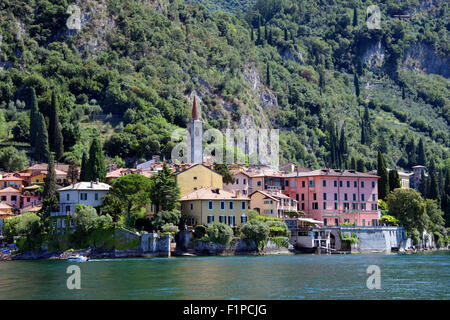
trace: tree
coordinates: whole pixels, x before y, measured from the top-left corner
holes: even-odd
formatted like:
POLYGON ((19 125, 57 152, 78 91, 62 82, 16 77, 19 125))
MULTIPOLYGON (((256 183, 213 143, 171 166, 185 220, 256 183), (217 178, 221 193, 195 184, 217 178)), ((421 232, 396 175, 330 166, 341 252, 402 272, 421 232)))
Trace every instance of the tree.
POLYGON ((450 226, 450 168, 447 168, 446 171, 444 186, 443 191, 442 203, 441 207, 444 212, 445 224, 447 227, 450 226))
MULTIPOLYGON (((152 184, 150 179, 146 177, 139 174, 129 174, 115 179, 112 183, 112 187, 110 190, 110 195, 117 198, 124 204, 127 221, 131 224, 131 214, 133 210, 137 208, 144 207, 150 203, 150 193, 152 188, 152 184)), ((116 205, 112 200, 110 204, 116 205)))
POLYGON ((235 182, 235 178, 233 174, 230 171, 227 165, 226 164, 222 164, 214 163, 214 170, 223 176, 223 183, 228 184, 232 184, 235 182))
POLYGON ((53 153, 49 153, 48 163, 47 170, 47 174, 45 178, 44 179, 44 189, 43 194, 44 198, 51 198, 55 196, 57 191, 56 188, 56 174, 53 153))
POLYGON ((429 199, 433 199, 438 200, 439 203, 440 201, 440 194, 437 179, 437 174, 435 165, 434 160, 431 160, 429 167, 429 176, 427 180, 429 181, 426 194, 426 198, 429 199))
POLYGON ((248 239, 254 241, 257 246, 258 250, 262 250, 266 241, 268 240, 270 232, 269 226, 264 222, 256 219, 252 219, 243 226, 241 230, 242 234, 248 239))
POLYGON ((37 138, 38 134, 38 129, 39 125, 38 124, 40 120, 39 111, 35 92, 34 88, 29 88, 29 98, 28 103, 29 101, 30 117, 29 132, 30 144, 33 149, 36 145, 37 138))
POLYGON ((155 216, 153 220, 153 225, 156 229, 157 230, 162 231, 164 226, 170 224, 174 225, 178 225, 180 221, 181 215, 180 211, 176 209, 172 209, 174 210, 167 210, 159 211, 155 216))
POLYGON ((229 226, 223 223, 218 222, 214 222, 209 225, 208 226, 207 231, 208 235, 212 242, 218 243, 225 246, 229 244, 230 243, 233 236, 233 229, 229 226))
POLYGON ((41 112, 40 114, 39 112, 39 118, 38 122, 36 140, 34 152, 34 156, 35 160, 40 161, 45 161, 47 158, 50 151, 49 149, 47 128, 44 117, 41 112))
POLYGON ((408 167, 410 170, 413 166, 417 165, 417 154, 415 142, 413 138, 411 138, 407 144, 405 149, 408 159, 408 167))
POLYGON ((101 144, 98 138, 94 138, 89 151, 89 159, 87 168, 86 173, 86 177, 87 181, 93 181, 97 179, 103 182, 106 180, 106 166, 102 149, 101 144))
POLYGON ((80 181, 88 181, 87 178, 87 169, 89 165, 87 156, 85 152, 83 152, 81 165, 80 176, 80 178, 79 176, 80 181))
POLYGON ((401 183, 399 175, 397 170, 390 170, 389 173, 389 190, 392 191, 395 189, 400 188, 401 188, 401 183))
POLYGON ((99 216, 94 208, 90 206, 81 205, 77 205, 75 214, 72 218, 76 231, 85 237, 93 231, 97 229, 107 229, 111 228, 113 224, 112 219, 109 215, 105 215, 99 216))
POLYGON ((61 126, 59 121, 58 112, 58 100, 55 92, 53 90, 52 94, 50 111, 49 118, 49 140, 50 150, 56 153, 55 154, 56 160, 61 160, 64 150, 63 137, 61 130, 61 126))
POLYGON ((267 64, 266 76, 266 80, 267 86, 268 87, 270 88, 271 84, 270 66, 271 65, 267 64))
POLYGON ((170 211, 176 208, 178 204, 178 200, 180 196, 180 190, 175 179, 172 174, 165 162, 162 169, 158 174, 154 175, 150 178, 152 182, 152 187, 150 193, 150 199, 155 207, 157 213, 161 210, 170 211))
POLYGON ((421 138, 420 138, 418 146, 417 155, 417 164, 420 165, 425 165, 426 161, 425 148, 423 143, 423 139, 421 138))
POLYGON ((26 154, 25 150, 19 151, 13 146, 9 146, 0 149, 0 168, 8 172, 19 171, 26 167, 29 163, 26 154))
POLYGON ((67 174, 67 178, 70 184, 75 184, 78 179, 79 172, 78 167, 75 162, 71 162, 69 165, 68 171, 67 174))
POLYGON ((379 199, 386 199, 386 198, 389 193, 389 178, 385 160, 381 152, 379 150, 378 152, 378 156, 377 163, 378 163, 377 170, 377 174, 380 178, 378 182, 378 195, 379 199))
POLYGON ((358 14, 357 7, 354 7, 353 18, 353 27, 356 27, 358 24, 358 14))
POLYGON ((354 84, 356 97, 359 97, 360 93, 360 89, 358 76, 357 75, 355 71, 354 76, 354 84))
POLYGON ((30 129, 29 127, 30 123, 28 116, 23 112, 19 114, 18 120, 16 124, 12 129, 12 133, 15 141, 24 142, 28 142, 30 139, 30 129))
POLYGON ((346 124, 342 125, 340 133, 339 150, 339 166, 340 168, 344 168, 347 167, 347 163, 348 149, 347 141, 345 131, 345 125, 346 124))
POLYGON ((251 31, 251 40, 253 43, 254 39, 254 31, 252 26, 251 31))
POLYGON ((417 243, 421 240, 417 238, 417 234, 420 235, 427 229, 428 223, 428 217, 426 211, 426 205, 419 192, 412 189, 397 189, 391 192, 387 198, 387 205, 389 209, 389 213, 400 221, 400 224, 405 227, 406 231, 414 237, 414 242, 417 243))
POLYGON ((356 169, 356 171, 361 172, 365 172, 365 165, 364 160, 360 158, 360 159, 357 160, 356 169))

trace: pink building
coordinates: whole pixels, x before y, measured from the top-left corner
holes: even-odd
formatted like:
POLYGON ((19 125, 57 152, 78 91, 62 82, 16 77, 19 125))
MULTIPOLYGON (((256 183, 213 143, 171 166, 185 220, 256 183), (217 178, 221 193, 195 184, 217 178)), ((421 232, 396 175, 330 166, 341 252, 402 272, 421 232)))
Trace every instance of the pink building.
POLYGON ((322 169, 309 172, 297 172, 285 175, 284 193, 290 197, 298 201, 298 210, 304 212, 306 217, 325 222, 324 225, 339 225, 345 222, 350 223, 356 223, 357 226, 377 226, 379 217, 378 205, 377 183, 379 176, 348 170, 322 169))

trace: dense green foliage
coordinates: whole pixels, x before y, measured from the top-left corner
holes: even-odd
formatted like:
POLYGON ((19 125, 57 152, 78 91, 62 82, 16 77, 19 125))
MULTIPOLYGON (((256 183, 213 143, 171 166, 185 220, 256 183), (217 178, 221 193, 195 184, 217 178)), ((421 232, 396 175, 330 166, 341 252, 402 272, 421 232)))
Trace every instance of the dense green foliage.
POLYGON ((258 250, 262 250, 268 239, 270 234, 270 228, 268 224, 258 219, 253 219, 248 222, 242 227, 241 231, 245 238, 249 240, 254 241, 257 246, 258 250))
POLYGON ((167 211, 171 211, 175 209, 178 204, 178 200, 180 197, 180 188, 179 188, 176 180, 173 176, 171 171, 165 162, 161 171, 151 177, 152 186, 150 190, 149 197, 157 212, 160 210, 167 211))
POLYGON ((233 237, 233 229, 229 226, 223 223, 219 222, 214 222, 210 224, 209 224, 207 228, 207 234, 209 237, 209 239, 213 242, 226 246, 230 243, 233 237))

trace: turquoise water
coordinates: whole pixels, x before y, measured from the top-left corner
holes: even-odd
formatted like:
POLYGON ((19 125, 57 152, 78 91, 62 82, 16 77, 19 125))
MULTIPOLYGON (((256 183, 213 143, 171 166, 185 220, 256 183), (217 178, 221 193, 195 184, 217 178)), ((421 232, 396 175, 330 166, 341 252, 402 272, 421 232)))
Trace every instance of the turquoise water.
POLYGON ((283 256, 192 257, 97 260, 77 264, 81 270, 81 290, 68 290, 66 284, 69 275, 65 271, 71 263, 64 261, 0 261, 0 299, 450 299, 450 251, 438 251, 418 254, 305 255, 283 256), (381 271, 381 289, 369 290, 366 285, 366 281, 369 276, 366 272, 368 265, 378 265, 381 271))

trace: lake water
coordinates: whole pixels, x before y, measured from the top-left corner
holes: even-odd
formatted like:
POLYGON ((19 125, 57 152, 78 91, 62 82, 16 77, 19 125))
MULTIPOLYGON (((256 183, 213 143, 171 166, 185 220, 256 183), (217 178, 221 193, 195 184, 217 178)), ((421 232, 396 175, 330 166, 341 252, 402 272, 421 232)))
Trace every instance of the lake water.
POLYGON ((101 260, 95 260, 77 264, 81 269, 81 290, 67 290, 66 280, 70 275, 66 273, 67 267, 72 264, 65 261, 0 261, 0 299, 256 299, 450 299, 450 251, 437 251, 417 254, 384 254, 265 256, 203 257, 153 258, 101 260), (369 276, 366 272, 369 265, 378 265, 381 272, 381 289, 369 290, 365 284, 369 276))

